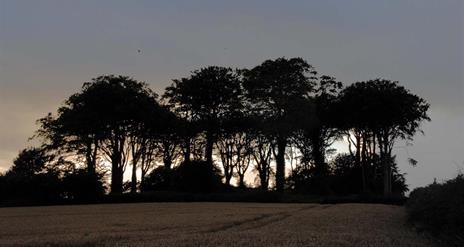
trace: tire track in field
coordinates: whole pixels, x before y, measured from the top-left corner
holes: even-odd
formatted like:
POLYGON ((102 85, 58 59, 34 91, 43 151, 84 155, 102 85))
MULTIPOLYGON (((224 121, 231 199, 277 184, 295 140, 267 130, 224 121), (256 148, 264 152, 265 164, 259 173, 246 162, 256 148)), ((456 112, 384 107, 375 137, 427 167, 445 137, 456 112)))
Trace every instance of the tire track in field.
POLYGON ((252 218, 246 219, 240 221, 236 221, 214 228, 201 232, 203 233, 215 233, 229 230, 239 228, 238 230, 242 231, 256 229, 284 220, 292 216, 296 213, 307 210, 312 209, 320 205, 311 205, 309 206, 303 207, 296 210, 289 211, 285 211, 271 214, 262 214, 258 216, 252 218))

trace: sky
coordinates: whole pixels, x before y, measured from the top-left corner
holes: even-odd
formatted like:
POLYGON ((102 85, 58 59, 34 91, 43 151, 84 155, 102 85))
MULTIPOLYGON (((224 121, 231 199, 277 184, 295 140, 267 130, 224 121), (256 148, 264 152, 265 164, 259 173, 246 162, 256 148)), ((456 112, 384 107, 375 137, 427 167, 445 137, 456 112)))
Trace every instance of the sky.
POLYGON ((37 128, 35 121, 58 108, 68 96, 78 91, 84 82, 102 74, 124 74, 149 83, 160 95, 173 79, 188 75, 190 71, 209 65, 228 66, 242 68, 255 66, 267 59, 282 57, 303 57, 321 73, 333 76, 346 84, 380 77, 398 81, 412 92, 426 99, 431 105, 429 114, 432 120, 420 126, 425 133, 415 136, 412 147, 399 140, 395 149, 400 170, 405 173, 410 188, 426 185, 436 179, 441 182, 464 171, 464 2, 460 0, 413 0, 357 1, 337 0, 317 1, 173 1, 132 1, 8 0, 0 0, 0 171, 8 169, 19 150, 36 144, 28 140, 37 128), (413 168, 406 162, 409 156, 420 162, 413 168))

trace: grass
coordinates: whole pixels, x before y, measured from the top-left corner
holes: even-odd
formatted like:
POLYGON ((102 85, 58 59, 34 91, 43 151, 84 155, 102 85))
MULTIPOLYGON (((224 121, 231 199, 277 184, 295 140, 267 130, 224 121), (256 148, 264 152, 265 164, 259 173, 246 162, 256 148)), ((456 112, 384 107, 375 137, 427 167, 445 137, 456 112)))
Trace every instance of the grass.
POLYGON ((406 216, 404 208, 400 206, 375 204, 325 204, 221 203, 144 203, 32 207, 0 208, 0 246, 219 246, 365 246, 432 246, 431 240, 417 234, 406 222, 406 216))

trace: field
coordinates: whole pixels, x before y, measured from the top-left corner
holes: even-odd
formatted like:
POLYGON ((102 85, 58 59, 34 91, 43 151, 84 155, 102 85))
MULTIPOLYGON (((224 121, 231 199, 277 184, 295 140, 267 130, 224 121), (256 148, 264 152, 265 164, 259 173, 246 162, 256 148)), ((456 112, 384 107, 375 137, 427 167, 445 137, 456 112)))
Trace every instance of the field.
POLYGON ((269 204, 247 203, 140 203, 138 204, 115 204, 35 207, 0 208, 0 246, 219 246, 366 246, 431 246, 432 242, 417 234, 406 222, 405 208, 398 206, 367 204, 342 204, 332 205, 310 204, 269 204))

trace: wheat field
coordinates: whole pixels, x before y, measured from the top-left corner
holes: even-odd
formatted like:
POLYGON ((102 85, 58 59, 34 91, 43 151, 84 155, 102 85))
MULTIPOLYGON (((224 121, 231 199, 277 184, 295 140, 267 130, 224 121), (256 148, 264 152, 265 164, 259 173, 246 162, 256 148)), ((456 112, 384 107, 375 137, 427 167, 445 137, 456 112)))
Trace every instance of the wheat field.
POLYGON ((431 242, 424 237, 417 234, 406 222, 404 208, 399 206, 359 204, 322 205, 318 204, 270 204, 248 203, 140 203, 138 204, 119 204, 0 208, 0 246, 396 246, 432 246, 431 242))

